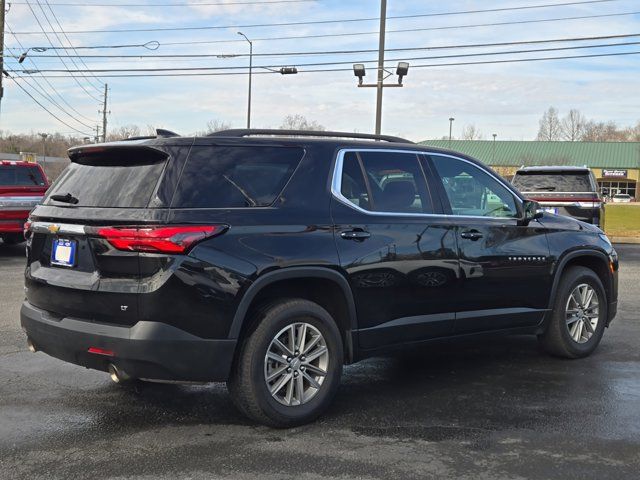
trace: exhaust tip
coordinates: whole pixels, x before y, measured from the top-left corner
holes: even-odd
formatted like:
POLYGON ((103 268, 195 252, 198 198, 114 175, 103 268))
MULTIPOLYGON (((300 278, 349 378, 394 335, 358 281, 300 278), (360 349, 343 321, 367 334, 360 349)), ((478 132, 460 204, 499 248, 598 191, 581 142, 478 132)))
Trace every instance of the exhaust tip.
POLYGON ((33 353, 37 352, 37 349, 33 341, 29 338, 27 338, 27 344, 29 351, 33 353))
POLYGON ((126 383, 131 380, 131 377, 123 371, 119 369, 113 364, 109 364, 108 368, 108 372, 110 377, 113 382, 117 384, 121 384, 126 383))

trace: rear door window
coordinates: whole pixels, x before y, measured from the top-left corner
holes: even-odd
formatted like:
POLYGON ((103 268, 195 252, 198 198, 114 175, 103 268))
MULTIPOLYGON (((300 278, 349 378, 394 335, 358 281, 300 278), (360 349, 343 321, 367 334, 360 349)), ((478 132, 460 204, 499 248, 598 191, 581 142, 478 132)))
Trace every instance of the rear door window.
POLYGON ((433 212, 433 205, 423 172, 419 163, 417 154, 410 152, 389 152, 381 150, 377 151, 348 152, 344 155, 341 183, 341 194, 344 199, 357 206, 369 211, 391 213, 411 213, 416 214, 433 212))
POLYGON ((296 147, 245 146, 204 146, 193 148, 179 182, 172 203, 173 208, 221 208, 264 207, 273 204, 284 188, 304 155, 304 149, 296 147))
POLYGON ((143 208, 148 205, 157 183, 163 171, 166 160, 142 158, 142 151, 139 159, 119 157, 117 153, 107 153, 102 156, 94 158, 90 163, 71 163, 56 181, 44 204, 59 206, 68 206, 68 204, 50 199, 52 195, 65 195, 70 194, 79 200, 75 206, 86 207, 143 208), (110 155, 114 157, 105 158, 110 155))
POLYGON ((522 191, 528 192, 537 191, 562 192, 592 192, 593 188, 590 181, 590 176, 588 172, 581 173, 569 172, 528 172, 517 172, 512 182, 515 187, 522 191))
POLYGON ((46 182, 39 168, 34 166, 14 165, 0 165, 0 186, 45 186, 46 182))

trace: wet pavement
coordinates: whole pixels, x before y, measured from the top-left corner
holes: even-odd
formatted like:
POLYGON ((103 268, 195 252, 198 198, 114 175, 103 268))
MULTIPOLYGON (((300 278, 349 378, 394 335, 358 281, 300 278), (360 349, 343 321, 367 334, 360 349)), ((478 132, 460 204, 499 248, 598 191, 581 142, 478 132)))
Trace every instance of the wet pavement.
POLYGON ((374 359, 346 368, 341 389, 330 411, 313 425, 284 431, 253 425, 234 409, 223 385, 189 386, 143 384, 129 389, 112 384, 105 374, 60 362, 41 353, 28 353, 17 316, 23 295, 22 274, 24 262, 22 248, 0 246, 0 478, 132 478, 353 479, 447 479, 640 478, 640 246, 617 246, 621 259, 619 314, 596 353, 587 359, 570 361, 551 358, 539 350, 534 337, 513 337, 443 343, 394 358, 374 359))

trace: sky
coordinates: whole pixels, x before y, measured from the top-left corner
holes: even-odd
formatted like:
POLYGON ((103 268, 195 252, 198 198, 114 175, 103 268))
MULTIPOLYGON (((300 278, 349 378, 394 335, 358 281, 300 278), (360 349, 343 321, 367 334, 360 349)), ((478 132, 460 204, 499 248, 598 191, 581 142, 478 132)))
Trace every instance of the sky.
MULTIPOLYGON (((0 115, 0 130, 16 133, 40 132, 89 135, 101 121, 100 104, 104 82, 109 85, 109 129, 132 124, 165 128, 185 135, 204 130, 208 121, 218 120, 239 128, 246 126, 249 44, 236 33, 240 30, 253 41, 252 127, 277 129, 286 115, 299 114, 332 130, 367 132, 374 131, 376 92, 374 88, 358 88, 351 64, 368 61, 366 81, 375 81, 380 8, 380 0, 329 0, 252 4, 250 0, 96 0, 81 3, 77 0, 20 0, 12 2, 7 16, 5 67, 18 81, 5 79, 5 94, 0 115), (152 77, 153 72, 137 72, 139 77, 108 77, 136 72, 59 73, 42 70, 190 68, 217 68, 212 76, 152 77), (86 47, 148 44, 155 41, 161 45, 154 51, 141 47, 32 51, 21 65, 15 58, 28 48, 58 46, 86 47), (297 66, 299 74, 283 76, 260 67, 297 66), (188 31, 94 32, 98 30, 166 29, 189 27, 188 31), (39 106, 15 84, 19 83, 67 126, 39 106), (202 58, 163 58, 156 55, 213 54, 202 58), (130 55, 126 58, 68 58, 77 55, 130 55), (373 50, 369 52, 315 55, 308 53, 344 51, 373 50), (257 25, 322 21, 328 23, 270 26, 257 25), (57 33, 42 34, 36 16, 45 31, 57 33), (43 89, 50 99, 32 89, 43 89), (310 72, 334 68, 342 71, 310 72), (198 5, 204 3, 223 3, 228 5, 198 5)), ((563 115, 573 107, 594 120, 634 126, 640 119, 640 54, 515 63, 436 66, 432 64, 613 53, 640 52, 640 4, 640 0, 612 0, 566 5, 570 0, 498 0, 466 1, 388 0, 386 68, 394 74, 396 62, 407 59, 411 66, 403 88, 384 89, 382 133, 418 140, 443 137, 449 134, 449 118, 453 116, 453 137, 460 137, 465 126, 475 124, 485 139, 532 140, 537 134, 539 117, 552 105, 563 115), (618 35, 639 34, 635 37, 535 45, 468 47, 462 45, 618 35), (443 56, 637 42, 631 45, 488 56, 436 58, 443 56), (520 7, 551 4, 545 8, 456 14, 452 12, 520 7), (591 16, 596 18, 550 21, 539 20, 591 16), (456 48, 425 50, 446 45, 456 48)), ((397 82, 393 74, 386 82, 397 82)))

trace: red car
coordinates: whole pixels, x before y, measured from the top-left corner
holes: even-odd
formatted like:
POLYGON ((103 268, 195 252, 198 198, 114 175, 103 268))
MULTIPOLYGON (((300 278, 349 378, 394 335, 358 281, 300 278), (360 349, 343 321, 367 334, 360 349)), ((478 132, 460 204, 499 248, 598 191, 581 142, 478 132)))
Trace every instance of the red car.
POLYGON ((38 164, 25 162, 7 161, 0 161, 0 237, 5 244, 16 244, 24 241, 23 228, 31 210, 42 201, 44 195, 49 186, 49 182, 43 170, 38 164))

